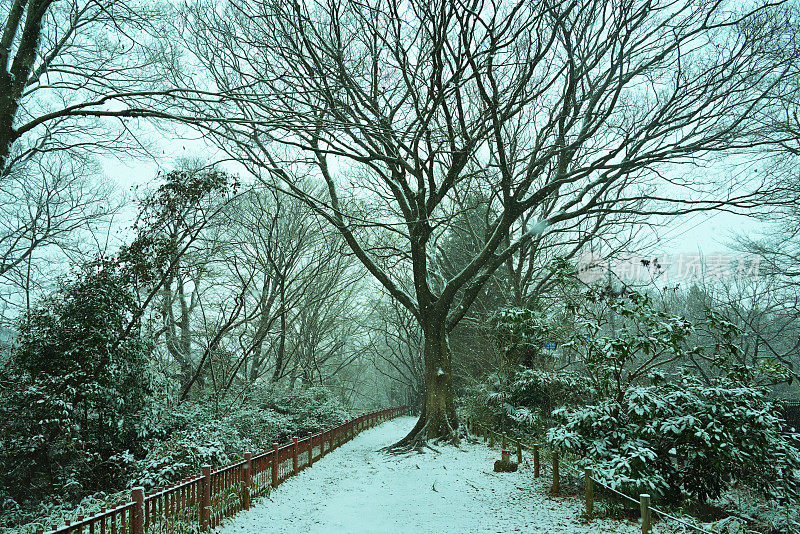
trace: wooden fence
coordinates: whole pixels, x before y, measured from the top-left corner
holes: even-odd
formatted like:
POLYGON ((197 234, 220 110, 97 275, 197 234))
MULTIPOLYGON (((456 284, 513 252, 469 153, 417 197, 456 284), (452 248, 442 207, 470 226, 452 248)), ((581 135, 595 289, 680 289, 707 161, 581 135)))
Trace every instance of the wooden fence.
MULTIPOLYGON (((98 513, 88 517, 78 517, 74 523, 69 521, 63 526, 53 525, 47 533, 118 534, 173 533, 206 531, 219 525, 223 519, 250 507, 252 499, 267 495, 270 490, 349 440, 363 430, 406 413, 407 407, 396 407, 361 415, 337 427, 309 434, 301 439, 296 438, 282 445, 274 444, 272 448, 257 454, 246 453, 243 459, 213 470, 210 465, 203 466, 200 475, 146 494, 142 488, 134 488, 131 493, 131 501, 109 510, 103 509, 98 513)), ((46 529, 38 529, 38 534, 44 533, 46 529)))
MULTIPOLYGON (((564 461, 556 448, 550 451, 550 464, 549 468, 552 479, 551 493, 556 494, 560 493, 560 466, 563 465, 572 471, 575 476, 584 479, 585 501, 585 511, 588 519, 593 518, 594 508, 594 484, 600 485, 610 492, 639 506, 641 518, 641 528, 642 534, 650 534, 652 522, 651 512, 680 524, 686 529, 704 534, 713 534, 705 530, 652 506, 649 494, 640 494, 638 499, 621 492, 595 479, 592 468, 587 467, 582 470, 564 461)), ((518 462, 521 463, 523 458, 523 450, 527 450, 532 457, 534 479, 540 477, 543 466, 541 462, 542 448, 540 444, 530 444, 509 437, 486 426, 470 421, 466 421, 467 429, 474 435, 486 442, 489 447, 493 448, 498 444, 502 451, 512 452, 509 447, 513 446, 516 453, 518 462)))

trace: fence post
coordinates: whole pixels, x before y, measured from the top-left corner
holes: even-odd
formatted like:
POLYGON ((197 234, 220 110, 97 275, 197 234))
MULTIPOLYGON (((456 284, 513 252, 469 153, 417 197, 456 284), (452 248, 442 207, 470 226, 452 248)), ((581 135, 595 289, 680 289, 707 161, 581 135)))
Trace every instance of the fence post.
POLYGON ((200 526, 201 531, 207 531, 209 527, 210 511, 211 483, 211 465, 202 465, 202 476, 200 500, 200 508, 199 512, 200 526))
POLYGON ((131 496, 134 504, 133 513, 133 519, 131 527, 131 534, 144 534, 144 487, 136 487, 132 489, 131 496))
POLYGON ((533 444, 533 458, 534 474, 534 478, 538 478, 540 475, 540 448, 539 444, 533 444))
POLYGON ((312 467, 313 463, 313 451, 314 447, 313 438, 313 433, 309 431, 308 436, 309 451, 308 454, 308 467, 312 467))
POLYGON ((642 521, 641 528, 642 534, 650 534, 651 530, 650 519, 650 494, 640 494, 640 505, 641 517, 642 521))
POLYGON ((586 510, 586 514, 588 519, 592 519, 593 515, 593 504, 594 500, 593 489, 593 472, 592 468, 587 467, 584 469, 585 481, 585 490, 586 510))
POLYGON ((250 452, 245 452, 244 457, 245 463, 243 467, 244 470, 243 477, 244 486, 243 491, 243 509, 247 510, 250 508, 251 494, 251 484, 252 464, 251 460, 252 456, 250 452))
POLYGON ((552 468, 553 480, 551 492, 555 495, 560 493, 559 472, 559 454, 557 449, 553 449, 551 454, 552 462, 552 468))
POLYGON ((520 464, 522 463, 522 445, 520 441, 516 441, 517 453, 517 463, 520 464))
POLYGON ((273 446, 273 450, 272 473, 271 472, 272 478, 272 487, 277 489, 278 485, 278 444, 274 442, 273 446))
POLYGON ((293 471, 293 475, 295 475, 299 472, 298 451, 298 438, 293 436, 292 441, 292 451, 293 471))

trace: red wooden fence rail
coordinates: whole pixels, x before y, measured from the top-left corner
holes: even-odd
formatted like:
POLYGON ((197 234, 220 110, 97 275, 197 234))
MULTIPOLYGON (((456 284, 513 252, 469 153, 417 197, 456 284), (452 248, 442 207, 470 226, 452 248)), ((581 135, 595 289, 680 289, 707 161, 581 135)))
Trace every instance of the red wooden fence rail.
MULTIPOLYGON (((253 499, 263 496, 290 476, 296 474, 353 437, 359 432, 382 422, 407 413, 407 407, 396 407, 361 415, 337 427, 309 434, 302 439, 295 438, 283 445, 274 444, 271 449, 257 454, 246 453, 245 458, 211 471, 211 466, 203 466, 201 475, 146 494, 142 488, 134 488, 131 493, 131 501, 110 510, 101 509, 100 513, 87 517, 78 517, 74 523, 67 521, 64 526, 53 525, 47 533, 112 534, 131 534, 189 532, 195 530, 197 525, 204 531, 219 525, 223 519, 249 507, 253 499)), ((42 534, 46 531, 39 528, 38 533, 42 534)))

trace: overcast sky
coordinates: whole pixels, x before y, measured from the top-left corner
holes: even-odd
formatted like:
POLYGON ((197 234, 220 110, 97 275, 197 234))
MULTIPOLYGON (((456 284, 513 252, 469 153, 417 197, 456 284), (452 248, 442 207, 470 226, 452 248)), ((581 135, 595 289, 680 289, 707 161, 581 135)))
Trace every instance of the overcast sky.
MULTIPOLYGON (((735 254, 729 246, 737 233, 753 235, 764 231, 765 226, 762 222, 754 218, 722 212, 698 212, 678 218, 661 228, 651 237, 652 246, 643 253, 662 258, 672 256, 691 254, 713 255, 721 253, 735 254)), ((196 158, 209 161, 223 159, 225 154, 199 139, 170 139, 165 134, 154 129, 146 134, 155 141, 151 144, 153 159, 128 159, 121 161, 106 158, 103 163, 107 177, 115 182, 122 191, 130 191, 133 186, 147 184, 154 181, 159 171, 166 173, 173 169, 175 162, 182 158, 196 158)))

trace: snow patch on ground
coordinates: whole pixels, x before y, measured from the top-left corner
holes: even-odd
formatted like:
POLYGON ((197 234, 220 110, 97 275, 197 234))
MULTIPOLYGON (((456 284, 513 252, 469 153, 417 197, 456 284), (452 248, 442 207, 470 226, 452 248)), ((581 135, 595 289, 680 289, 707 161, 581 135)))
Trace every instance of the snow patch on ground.
POLYGON ((379 452, 381 448, 396 442, 408 433, 417 421, 411 417, 401 417, 364 432, 298 475, 287 480, 266 499, 258 500, 251 509, 227 521, 220 529, 221 534, 243 534, 269 532, 298 533, 502 533, 525 532, 568 533, 638 533, 641 527, 630 521, 595 520, 590 523, 581 518, 582 503, 578 497, 550 498, 547 477, 534 479, 530 467, 515 473, 493 473, 493 462, 499 458, 499 451, 491 451, 483 444, 463 444, 460 451, 451 446, 442 447, 440 452, 414 453, 400 456, 379 452))

